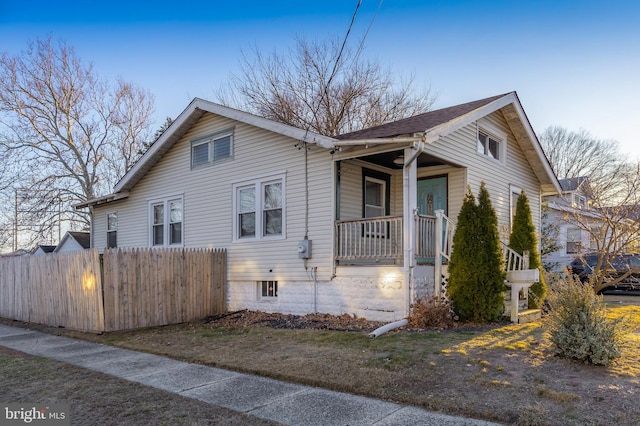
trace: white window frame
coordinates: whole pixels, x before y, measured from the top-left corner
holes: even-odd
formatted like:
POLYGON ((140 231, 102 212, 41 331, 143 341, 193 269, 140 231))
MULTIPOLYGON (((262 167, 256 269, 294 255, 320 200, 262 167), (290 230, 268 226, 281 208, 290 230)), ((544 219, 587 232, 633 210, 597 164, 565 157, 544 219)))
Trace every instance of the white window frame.
POLYGON ((286 239, 286 173, 282 172, 277 174, 259 177, 241 182, 232 184, 233 192, 233 242, 237 242, 267 240, 277 240, 286 239), (265 213, 267 210, 265 206, 264 188, 268 185, 275 183, 281 183, 281 234, 266 235, 265 213), (255 204, 254 213, 255 221, 254 236, 240 237, 240 190, 254 188, 255 204))
POLYGON ((117 211, 115 212, 111 212, 107 213, 106 218, 106 236, 107 236, 106 240, 107 244, 106 243, 107 248, 117 248, 118 246, 117 240, 118 222, 118 215, 117 211), (115 233, 115 245, 110 247, 109 243, 109 239, 110 233, 115 233), (111 217, 115 217, 115 228, 111 228, 111 223, 110 219, 111 217))
POLYGON ((209 136, 191 141, 191 168, 194 169, 224 162, 232 160, 234 156, 234 127, 214 134, 209 136), (229 155, 221 158, 215 158, 215 146, 217 142, 227 138, 230 138, 229 145, 229 155), (208 156, 207 161, 195 164, 194 150, 197 146, 208 145, 208 156))
POLYGON ((381 194, 381 205, 368 204, 366 198, 366 187, 363 196, 364 200, 363 201, 365 209, 365 218, 382 217, 386 215, 386 192, 387 190, 386 185, 386 181, 369 176, 364 176, 365 183, 365 187, 367 182, 371 182, 380 186, 381 194), (366 213, 368 207, 375 209, 381 209, 381 214, 373 216, 368 216, 366 213))
POLYGON ((510 203, 510 229, 512 230, 513 228, 517 205, 517 200, 522 191, 521 188, 514 185, 509 185, 510 195, 509 201, 510 203))
POLYGON ((588 205, 586 196, 577 194, 573 194, 573 207, 578 209, 585 210, 587 209, 588 205))
POLYGON ((565 231, 566 232, 565 237, 565 250, 566 254, 578 254, 581 252, 583 245, 582 229, 575 227, 567 227, 565 231), (569 241, 569 236, 570 232, 577 232, 578 236, 579 236, 577 240, 573 239, 569 241), (569 251, 569 243, 573 244, 577 244, 575 251, 569 251))
POLYGON ((492 125, 487 123, 478 123, 476 127, 476 153, 485 158, 504 164, 506 161, 506 155, 507 135, 492 125), (494 158, 491 154, 489 144, 483 147, 480 141, 480 135, 481 133, 489 138, 497 143, 497 152, 498 158, 494 158))
POLYGON ((184 213, 184 198, 182 194, 163 198, 148 200, 148 241, 149 247, 184 247, 184 224, 185 220, 184 213), (177 201, 180 202, 182 210, 181 222, 174 222, 176 223, 180 223, 180 243, 170 243, 171 233, 171 226, 172 224, 170 216, 170 204, 177 201), (157 224, 163 226, 163 244, 154 244, 154 226, 157 226, 154 222, 154 206, 163 205, 163 213, 162 224, 157 224))
POLYGON ((277 301, 278 297, 277 293, 278 293, 278 280, 261 280, 257 282, 257 297, 259 301, 271 301, 269 302, 277 301), (264 294, 263 289, 266 284, 267 288, 266 294, 264 294), (271 291, 269 291, 269 285, 271 285, 271 291))

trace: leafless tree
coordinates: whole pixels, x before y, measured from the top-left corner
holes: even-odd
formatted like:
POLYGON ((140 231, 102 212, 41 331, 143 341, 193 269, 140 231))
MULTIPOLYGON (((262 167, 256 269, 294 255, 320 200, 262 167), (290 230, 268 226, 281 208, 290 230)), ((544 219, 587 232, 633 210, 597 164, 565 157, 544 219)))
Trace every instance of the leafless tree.
POLYGON ((626 198, 628 187, 625 183, 634 170, 634 164, 627 161, 625 157, 620 153, 617 141, 594 138, 587 130, 571 131, 559 126, 551 126, 544 130, 539 139, 544 150, 556 175, 561 178, 567 178, 588 177, 593 190, 598 192, 598 199, 604 203, 618 203, 626 198))
POLYGON ((425 112, 430 108, 435 100, 429 89, 418 91, 413 88, 413 77, 406 82, 396 82, 391 72, 383 68, 379 63, 362 59, 358 50, 343 48, 341 41, 311 42, 297 38, 295 47, 284 53, 274 52, 266 55, 255 47, 248 55, 244 53, 240 62, 241 72, 230 76, 230 81, 219 89, 217 95, 218 101, 226 105, 245 110, 270 119, 329 136, 334 136, 425 112))
POLYGON ((91 66, 82 63, 72 48, 63 42, 55 43, 49 38, 31 43, 26 51, 16 55, 4 53, 0 56, 0 159, 7 166, 3 177, 5 190, 16 191, 26 196, 20 198, 20 209, 23 213, 22 220, 33 224, 36 237, 50 231, 63 218, 76 228, 88 226, 89 218, 86 213, 78 213, 71 208, 72 204, 105 194, 136 160, 142 145, 150 139, 150 118, 153 111, 153 98, 149 93, 129 83, 119 80, 113 85, 99 78, 91 66))
POLYGON ((629 265, 629 270, 625 274, 612 276, 609 260, 624 253, 640 251, 640 164, 629 161, 619 152, 617 141, 595 139, 588 131, 572 132, 556 125, 546 129, 540 136, 540 140, 553 169, 560 178, 571 178, 584 177, 588 178, 588 184, 585 188, 588 204, 584 206, 576 206, 572 200, 566 200, 566 210, 564 220, 587 232, 590 239, 590 247, 583 248, 582 252, 593 251, 598 253, 598 261, 595 268, 595 290, 599 291, 627 280, 631 274, 640 272, 640 268, 629 265))

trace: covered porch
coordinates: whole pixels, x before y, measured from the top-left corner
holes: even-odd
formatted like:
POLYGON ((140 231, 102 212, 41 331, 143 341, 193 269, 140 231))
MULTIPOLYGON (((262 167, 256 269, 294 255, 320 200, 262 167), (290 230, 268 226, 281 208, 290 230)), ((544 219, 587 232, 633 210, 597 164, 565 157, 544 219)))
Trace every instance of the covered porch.
POLYGON ((446 213, 452 209, 455 215, 462 202, 465 184, 465 168, 451 163, 425 151, 424 139, 420 137, 405 137, 388 140, 353 143, 346 142, 334 156, 336 175, 336 210, 333 235, 335 268, 344 274, 353 274, 347 268, 396 267, 405 282, 407 306, 414 301, 416 292, 423 293, 416 287, 427 285, 427 294, 440 294, 442 268, 450 253, 454 228, 446 213))

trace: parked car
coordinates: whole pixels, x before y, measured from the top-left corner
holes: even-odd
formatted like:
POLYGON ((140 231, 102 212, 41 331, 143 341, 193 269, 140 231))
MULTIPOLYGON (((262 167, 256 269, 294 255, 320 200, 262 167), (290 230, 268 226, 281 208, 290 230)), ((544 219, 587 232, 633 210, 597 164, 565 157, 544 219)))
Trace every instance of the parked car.
MULTIPOLYGON (((603 270, 605 278, 604 283, 614 281, 631 270, 635 268, 636 270, 619 282, 609 288, 611 289, 640 290, 640 254, 621 254, 614 256, 606 256, 600 269, 603 270)), ((599 255, 598 253, 591 253, 576 258, 568 267, 570 272, 578 276, 582 282, 586 282, 597 266, 599 255)))

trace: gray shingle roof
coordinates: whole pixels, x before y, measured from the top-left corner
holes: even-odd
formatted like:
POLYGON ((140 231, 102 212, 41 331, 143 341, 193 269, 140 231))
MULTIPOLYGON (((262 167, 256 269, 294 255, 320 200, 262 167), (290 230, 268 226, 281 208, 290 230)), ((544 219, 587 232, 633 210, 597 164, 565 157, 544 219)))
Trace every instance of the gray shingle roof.
POLYGON ((563 191, 574 191, 579 188, 582 183, 589 179, 586 177, 573 177, 575 178, 570 178, 560 179, 559 182, 563 191))
POLYGON ((507 94, 495 96, 462 104, 431 111, 411 117, 369 128, 340 135, 335 138, 340 140, 350 140, 394 137, 400 135, 422 132, 461 116, 500 98, 507 94))

